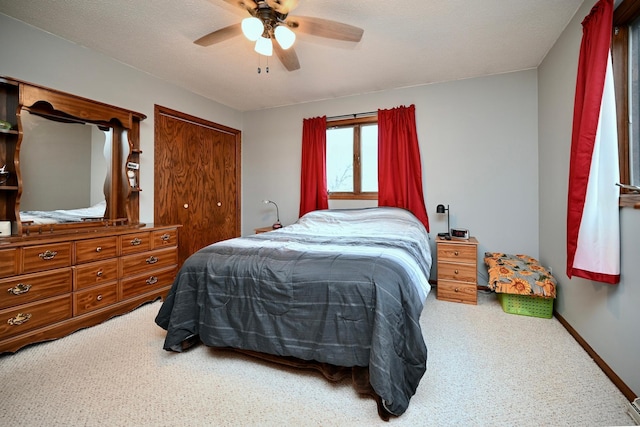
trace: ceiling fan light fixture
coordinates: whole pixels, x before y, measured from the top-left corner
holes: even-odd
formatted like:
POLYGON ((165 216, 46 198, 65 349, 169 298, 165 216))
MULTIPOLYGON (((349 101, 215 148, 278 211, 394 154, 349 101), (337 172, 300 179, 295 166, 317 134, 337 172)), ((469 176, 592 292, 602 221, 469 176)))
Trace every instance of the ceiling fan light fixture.
POLYGON ((261 55, 266 56, 272 56, 273 52, 273 46, 271 38, 259 37, 256 42, 254 50, 261 55))
POLYGON ((296 36, 294 32, 290 30, 287 26, 283 25, 278 25, 275 30, 274 34, 277 41, 281 48, 286 50, 292 46, 296 40, 296 36))
POLYGON ((241 27, 243 33, 248 40, 253 41, 257 41, 264 32, 264 26, 262 22, 259 18, 255 17, 250 17, 242 20, 241 27))

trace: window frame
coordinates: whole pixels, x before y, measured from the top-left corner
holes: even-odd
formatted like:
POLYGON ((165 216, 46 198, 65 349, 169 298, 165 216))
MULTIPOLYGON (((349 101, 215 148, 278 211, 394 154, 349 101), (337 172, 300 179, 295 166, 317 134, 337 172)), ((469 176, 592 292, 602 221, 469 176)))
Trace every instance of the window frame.
MULTIPOLYGON (((617 116, 618 141, 620 176, 620 183, 630 184, 630 156, 629 107, 629 25, 640 16, 640 3, 636 0, 625 0, 614 10, 612 42, 612 56, 617 116)), ((625 189, 621 189, 619 205, 640 208, 640 195, 629 191, 625 189)))
POLYGON ((361 164, 360 160, 361 154, 361 143, 360 138, 362 126, 374 124, 378 124, 378 118, 376 113, 375 115, 364 117, 356 117, 347 119, 327 120, 326 129, 327 131, 333 128, 350 127, 354 127, 353 156, 352 162, 353 166, 353 177, 354 181, 353 192, 332 192, 328 191, 328 196, 329 200, 378 200, 378 192, 361 192, 361 164))

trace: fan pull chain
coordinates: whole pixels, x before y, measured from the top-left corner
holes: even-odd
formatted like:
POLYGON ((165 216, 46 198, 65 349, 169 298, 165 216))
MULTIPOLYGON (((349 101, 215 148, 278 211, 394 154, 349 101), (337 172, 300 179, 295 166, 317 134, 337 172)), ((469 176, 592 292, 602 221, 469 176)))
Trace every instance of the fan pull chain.
MULTIPOLYGON (((262 70, 261 65, 261 59, 262 55, 258 55, 259 62, 258 65, 257 69, 257 73, 260 74, 262 70)), ((268 56, 267 58, 267 63, 265 69, 265 73, 269 73, 268 56)))

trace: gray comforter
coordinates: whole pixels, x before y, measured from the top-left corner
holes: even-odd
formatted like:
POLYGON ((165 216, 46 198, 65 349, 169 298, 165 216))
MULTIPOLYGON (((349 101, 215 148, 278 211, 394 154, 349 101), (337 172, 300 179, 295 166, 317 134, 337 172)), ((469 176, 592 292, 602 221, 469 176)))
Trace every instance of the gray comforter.
POLYGON ((405 411, 426 369, 427 351, 418 320, 430 288, 428 282, 431 259, 427 235, 421 223, 406 211, 395 208, 368 208, 370 209, 317 211, 304 216, 295 224, 276 231, 218 242, 199 251, 185 262, 157 316, 156 323, 167 331, 164 349, 181 352, 183 342, 198 336, 206 346, 229 347, 344 366, 368 366, 371 385, 389 412, 398 416, 405 411))

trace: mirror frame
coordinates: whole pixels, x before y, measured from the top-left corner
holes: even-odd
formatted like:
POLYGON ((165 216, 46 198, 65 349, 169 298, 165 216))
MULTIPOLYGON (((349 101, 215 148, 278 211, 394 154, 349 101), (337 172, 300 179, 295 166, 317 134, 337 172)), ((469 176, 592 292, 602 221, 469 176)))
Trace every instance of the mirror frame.
MULTIPOLYGON (((139 164, 139 157, 142 152, 139 147, 139 123, 147 117, 140 113, 19 80, 13 79, 19 83, 19 100, 16 114, 18 123, 19 135, 14 160, 18 189, 15 204, 15 215, 18 235, 28 236, 36 234, 77 231, 81 229, 98 228, 109 226, 140 226, 139 217, 139 187, 130 187, 127 175, 127 164, 130 162, 139 164), (22 192, 22 179, 20 169, 20 149, 23 137, 21 115, 24 110, 47 118, 63 122, 89 123, 113 129, 110 150, 107 150, 107 175, 105 179, 104 191, 107 204, 104 219, 100 221, 93 221, 39 225, 20 221, 20 199, 22 192), (128 144, 128 153, 124 147, 124 143, 128 144)), ((139 170, 135 171, 139 183, 139 170)))

